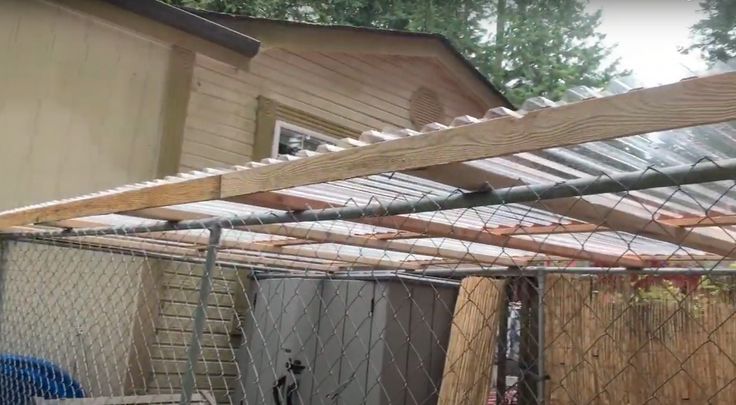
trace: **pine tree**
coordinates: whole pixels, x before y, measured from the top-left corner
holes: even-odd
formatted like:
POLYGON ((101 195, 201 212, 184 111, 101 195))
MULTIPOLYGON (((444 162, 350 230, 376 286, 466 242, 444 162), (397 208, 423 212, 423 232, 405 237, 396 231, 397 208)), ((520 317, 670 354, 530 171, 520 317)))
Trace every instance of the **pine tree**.
POLYGON ((695 50, 700 51, 705 60, 711 63, 715 63, 721 61, 727 61, 736 57, 736 1, 732 0, 705 0, 700 2, 701 9, 706 16, 692 27, 692 31, 694 35, 695 43, 690 47, 684 50, 685 53, 695 50))
POLYGON ((606 62, 612 50, 603 44, 604 35, 596 31, 600 24, 601 12, 589 13, 585 11, 586 2, 577 0, 499 0, 499 12, 497 16, 495 41, 489 49, 485 70, 498 86, 504 89, 508 98, 517 103, 529 97, 539 95, 554 99, 559 98, 567 88, 578 85, 600 86, 610 80, 612 76, 626 73, 618 70, 618 61, 606 62))

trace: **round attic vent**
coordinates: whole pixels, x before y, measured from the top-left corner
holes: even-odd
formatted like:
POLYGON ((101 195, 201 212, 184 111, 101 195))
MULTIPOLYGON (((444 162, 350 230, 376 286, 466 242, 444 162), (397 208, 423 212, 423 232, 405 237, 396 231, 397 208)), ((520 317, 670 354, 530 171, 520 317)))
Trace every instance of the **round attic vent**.
POLYGON ((444 113, 443 107, 436 92, 426 87, 421 87, 412 94, 410 101, 410 120, 416 129, 421 129, 424 125, 435 122, 439 122, 443 119, 444 113))

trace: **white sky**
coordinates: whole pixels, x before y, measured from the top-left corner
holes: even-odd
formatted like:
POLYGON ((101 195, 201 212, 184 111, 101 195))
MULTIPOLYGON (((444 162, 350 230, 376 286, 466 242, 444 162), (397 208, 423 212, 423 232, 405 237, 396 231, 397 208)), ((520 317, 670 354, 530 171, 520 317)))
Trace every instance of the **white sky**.
POLYGON ((672 82, 691 75, 691 70, 696 72, 705 70, 706 66, 696 51, 686 56, 677 51, 679 47, 691 44, 690 27, 703 17, 696 0, 592 0, 589 5, 591 10, 602 9, 603 13, 600 31, 607 35, 606 42, 610 44, 618 43, 614 55, 621 58, 620 68, 631 69, 635 77, 648 86, 672 82))

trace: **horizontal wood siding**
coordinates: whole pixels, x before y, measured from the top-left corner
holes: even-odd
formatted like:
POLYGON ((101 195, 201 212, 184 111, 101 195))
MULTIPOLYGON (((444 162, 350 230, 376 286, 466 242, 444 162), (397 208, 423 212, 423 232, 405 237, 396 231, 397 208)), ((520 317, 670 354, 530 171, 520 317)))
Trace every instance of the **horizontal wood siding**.
POLYGON ((478 116, 483 114, 484 107, 480 105, 459 86, 438 63, 429 58, 392 55, 375 55, 340 53, 300 52, 278 49, 265 49, 251 61, 248 70, 240 69, 201 55, 196 58, 193 81, 193 92, 190 100, 181 163, 183 170, 215 166, 225 166, 245 163, 251 159, 256 125, 257 96, 262 95, 280 104, 352 130, 357 133, 370 129, 382 129, 386 127, 411 128, 409 106, 412 93, 423 86, 434 90, 443 104, 445 115, 441 121, 448 123, 455 116, 468 114, 478 116))
POLYGON ((31 0, 9 0, 2 3, 0 14, 0 50, 3 56, 0 65, 0 127, 4 128, 0 152, 0 210, 37 202, 85 193, 155 177, 162 124, 161 120, 170 52, 170 47, 147 39, 97 19, 45 1, 31 0))
MULTIPOLYGON (((198 292, 203 268, 198 265, 172 262, 162 263, 163 269, 160 315, 156 324, 155 340, 151 348, 152 377, 147 385, 146 393, 177 393, 181 391, 181 380, 188 366, 187 353, 192 336, 193 313, 198 304, 198 292)), ((212 291, 209 297, 206 322, 202 340, 202 353, 195 371, 198 389, 212 391, 220 402, 228 402, 228 393, 234 391, 234 381, 238 375, 235 357, 240 334, 237 325, 234 302, 243 291, 232 269, 214 269, 212 291)))
POLYGON ((236 72, 236 68, 202 55, 197 55, 193 72, 192 87, 184 133, 180 166, 183 171, 208 167, 220 167, 241 164, 247 161, 253 151, 253 135, 255 131, 255 114, 257 103, 257 89, 244 84, 230 74, 222 74, 205 66, 217 66, 222 70, 236 72))

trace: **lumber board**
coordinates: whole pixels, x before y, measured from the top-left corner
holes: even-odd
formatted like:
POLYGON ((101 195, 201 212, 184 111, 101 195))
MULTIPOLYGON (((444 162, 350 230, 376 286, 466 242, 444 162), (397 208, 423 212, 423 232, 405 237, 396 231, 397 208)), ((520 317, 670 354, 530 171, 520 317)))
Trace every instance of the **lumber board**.
POLYGON ((9 211, 0 214, 0 228, 18 225, 39 223, 133 210, 179 204, 187 202, 207 201, 219 198, 220 190, 220 178, 216 175, 171 183, 152 185, 145 187, 100 195, 92 195, 79 199, 9 211))
POLYGON ((505 281, 479 277, 469 277, 462 280, 454 312, 438 404, 443 405, 482 405, 487 403, 491 380, 491 372, 493 364, 493 354, 496 347, 497 332, 503 305, 505 305, 505 281))
POLYGON ((156 184, 140 189, 128 190, 0 213, 0 228, 26 224, 217 199, 389 172, 411 170, 541 149, 609 139, 638 134, 736 120, 736 103, 732 103, 736 90, 736 72, 692 79, 654 88, 632 91, 628 93, 530 112, 522 117, 512 116, 491 119, 395 140, 291 161, 223 173, 174 183, 156 184))
POLYGON ((530 112, 520 118, 510 116, 483 121, 424 134, 303 159, 255 168, 247 172, 238 171, 222 175, 221 194, 222 198, 396 171, 410 170, 430 166, 500 156, 516 153, 609 139, 631 135, 722 122, 736 119, 736 104, 732 102, 736 91, 736 72, 688 80, 654 88, 632 91, 628 93, 530 112))
MULTIPOLYGON (((581 248, 572 248, 548 242, 542 243, 531 240, 490 233, 480 229, 476 230, 442 223, 403 216, 388 216, 384 217, 361 218, 350 221, 435 237, 443 237, 475 243, 484 244, 527 251, 539 254, 564 257, 595 262, 613 266, 644 267, 645 263, 639 259, 614 255, 591 252, 581 248)), ((261 192, 252 195, 233 197, 230 201, 265 207, 273 209, 296 211, 307 209, 318 209, 335 207, 337 206, 317 199, 286 194, 282 192, 261 192)))

